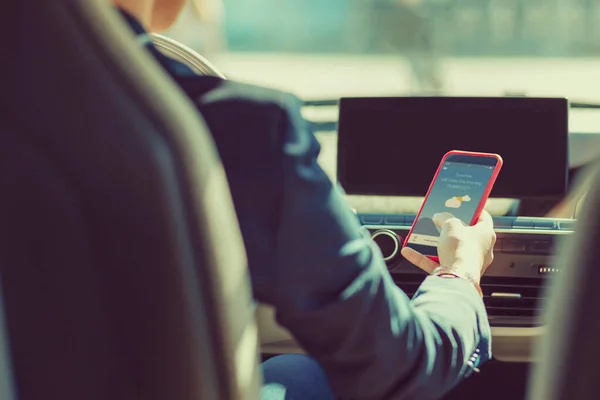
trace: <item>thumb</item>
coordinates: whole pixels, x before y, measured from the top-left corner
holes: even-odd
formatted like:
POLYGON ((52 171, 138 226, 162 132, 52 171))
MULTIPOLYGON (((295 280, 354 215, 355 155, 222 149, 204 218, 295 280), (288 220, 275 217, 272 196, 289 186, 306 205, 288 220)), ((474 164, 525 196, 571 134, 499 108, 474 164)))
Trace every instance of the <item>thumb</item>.
POLYGON ((430 274, 432 273, 434 269, 440 266, 435 262, 419 252, 409 247, 404 247, 401 251, 402 256, 408 261, 421 269, 426 272, 430 274))

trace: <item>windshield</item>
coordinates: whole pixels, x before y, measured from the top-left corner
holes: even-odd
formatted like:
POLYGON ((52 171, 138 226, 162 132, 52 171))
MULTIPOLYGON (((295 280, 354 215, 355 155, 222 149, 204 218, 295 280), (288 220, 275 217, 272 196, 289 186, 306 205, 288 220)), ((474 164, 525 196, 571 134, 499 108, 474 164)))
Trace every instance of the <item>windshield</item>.
POLYGON ((168 34, 210 58, 230 77, 292 91, 306 99, 337 98, 341 96, 374 95, 398 95, 436 91, 456 95, 486 95, 525 94, 531 96, 563 96, 584 99, 599 99, 598 89, 591 82, 599 82, 600 74, 600 3, 593 0, 262 0, 193 0, 175 28, 168 34))
MULTIPOLYGON (((305 100, 335 100, 345 96, 397 96, 436 94, 466 96, 515 96, 566 97, 573 101, 600 102, 600 19, 600 2, 591 0, 212 0, 191 0, 180 20, 167 35, 189 46, 211 60, 228 78, 293 92, 305 100)), ((304 116, 317 124, 317 134, 323 146, 321 160, 326 171, 335 179, 336 140, 335 127, 337 106, 307 106, 304 116)), ((394 212, 417 212, 421 199, 390 204, 391 199, 380 199, 380 204, 371 198, 366 205, 355 199, 356 208, 394 212)), ((600 126, 600 113, 596 110, 574 110, 571 115, 571 130, 597 133, 600 126)), ((505 201, 501 210, 493 213, 504 213, 511 205, 505 201)))

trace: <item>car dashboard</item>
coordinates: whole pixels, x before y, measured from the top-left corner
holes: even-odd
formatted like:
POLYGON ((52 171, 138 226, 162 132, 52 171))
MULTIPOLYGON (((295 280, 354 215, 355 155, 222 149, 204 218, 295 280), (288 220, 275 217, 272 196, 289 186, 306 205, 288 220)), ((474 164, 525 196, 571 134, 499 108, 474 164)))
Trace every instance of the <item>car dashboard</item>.
MULTIPOLYGON (((576 204, 581 200, 583 193, 575 192, 569 182, 567 195, 536 208, 541 202, 529 202, 534 205, 529 215, 544 215, 536 217, 519 216, 528 200, 501 198, 491 198, 486 205, 493 217, 497 240, 494 250, 495 259, 480 282, 492 331, 492 350, 494 359, 502 362, 529 363, 535 360, 534 343, 544 332, 545 325, 543 309, 546 283, 567 266, 556 265, 554 261, 557 245, 574 232, 576 204)), ((413 224, 422 199, 410 194, 403 197, 378 196, 375 192, 366 197, 363 193, 349 193, 348 198, 352 206, 357 209, 357 217, 379 247, 394 282, 411 298, 426 276, 424 272, 410 263, 401 256, 400 251, 403 241, 413 224)), ((257 320, 259 327, 262 353, 266 356, 285 353, 303 353, 291 334, 276 323, 273 308, 261 305, 257 308, 257 320)), ((597 151, 589 150, 600 144, 600 135, 582 131, 571 119, 568 126, 575 125, 580 129, 575 132, 565 130, 567 145, 563 146, 570 181, 586 165, 597 158, 597 151)), ((334 123, 321 120, 314 127, 322 145, 321 164, 334 181, 339 177, 339 165, 334 165, 339 145, 334 123)), ((314 102, 309 105, 314 110, 305 114, 315 116, 314 108, 320 105, 314 102)), ((322 106, 331 107, 335 104, 323 102, 322 106)))

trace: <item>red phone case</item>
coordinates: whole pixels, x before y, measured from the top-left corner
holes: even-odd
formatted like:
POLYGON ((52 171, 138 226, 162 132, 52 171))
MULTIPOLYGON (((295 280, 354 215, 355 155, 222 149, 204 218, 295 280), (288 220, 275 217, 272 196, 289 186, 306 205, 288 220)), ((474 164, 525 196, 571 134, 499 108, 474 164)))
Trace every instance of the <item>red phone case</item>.
MULTIPOLYGON (((487 200, 495 182, 503 163, 502 157, 496 154, 453 150, 446 153, 443 157, 433 178, 420 209, 416 216, 411 228, 403 243, 403 247, 406 247, 415 225, 419 218, 423 208, 428 198, 434 184, 447 157, 453 155, 462 155, 482 157, 492 157, 496 159, 497 163, 487 186, 475 212, 475 213, 470 225, 474 225, 478 220, 485 206, 487 200)), ((440 259, 436 256, 426 256, 429 258, 438 263, 440 259)))

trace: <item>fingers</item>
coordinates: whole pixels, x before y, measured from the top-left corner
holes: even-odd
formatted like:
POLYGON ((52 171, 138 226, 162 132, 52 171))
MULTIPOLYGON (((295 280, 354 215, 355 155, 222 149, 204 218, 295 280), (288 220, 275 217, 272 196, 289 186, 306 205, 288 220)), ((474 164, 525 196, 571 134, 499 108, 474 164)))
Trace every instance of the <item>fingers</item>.
POLYGON ((404 247, 401 251, 402 256, 410 262, 421 269, 430 274, 432 273, 434 269, 438 267, 438 264, 417 251, 413 249, 408 247, 404 247))

